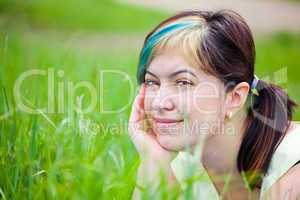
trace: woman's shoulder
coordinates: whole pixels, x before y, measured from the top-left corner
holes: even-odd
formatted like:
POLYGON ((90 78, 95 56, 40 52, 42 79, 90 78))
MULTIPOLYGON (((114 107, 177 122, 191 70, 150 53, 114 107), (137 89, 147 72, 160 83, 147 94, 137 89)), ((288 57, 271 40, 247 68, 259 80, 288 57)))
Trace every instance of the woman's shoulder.
MULTIPOLYGON (((275 165, 281 163, 282 166, 284 162, 284 161, 288 163, 298 162, 300 159, 300 147, 299 149, 300 143, 300 122, 298 121, 293 121, 288 129, 286 134, 276 149, 272 157, 271 164, 275 165)), ((278 168, 278 167, 279 166, 275 167, 278 168)))
POLYGON ((292 121, 289 128, 287 132, 287 135, 291 133, 300 134, 300 121, 292 121))
POLYGON ((300 122, 296 121, 292 121, 290 126, 285 136, 278 146, 273 156, 273 157, 278 156, 285 156, 287 160, 296 157, 297 160, 298 156, 300 161, 300 147, 299 149, 300 143, 300 122))
POLYGON ((294 141, 294 139, 299 138, 300 140, 299 136, 300 138, 300 121, 293 121, 290 123, 290 127, 288 129, 286 134, 281 142, 278 146, 278 150, 279 149, 283 148, 280 146, 286 146, 287 144, 300 142, 300 141, 294 141))
POLYGON ((289 128, 286 134, 278 146, 273 156, 274 158, 278 153, 279 155, 283 154, 288 158, 290 158, 292 156, 300 156, 300 147, 299 149, 300 143, 300 122, 298 121, 292 121, 289 128))
POLYGON ((281 142, 278 146, 272 157, 270 165, 266 174, 263 179, 262 192, 266 191, 269 188, 278 180, 291 168, 300 161, 300 122, 296 121, 292 122, 291 123, 291 124, 287 132, 287 133, 281 142))

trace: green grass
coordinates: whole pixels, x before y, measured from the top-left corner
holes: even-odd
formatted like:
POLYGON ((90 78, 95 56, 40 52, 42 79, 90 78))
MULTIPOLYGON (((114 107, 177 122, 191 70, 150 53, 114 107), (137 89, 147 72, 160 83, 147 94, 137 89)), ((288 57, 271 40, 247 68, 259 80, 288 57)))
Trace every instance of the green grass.
POLYGON ((4 27, 9 26, 23 26, 38 29, 49 29, 70 30, 75 31, 77 30, 109 32, 114 31, 122 32, 141 31, 147 31, 157 23, 168 15, 164 12, 147 9, 140 7, 117 3, 112 0, 91 0, 81 1, 66 0, 62 1, 56 0, 29 0, 25 1, 11 0, 2 0, 0 3, 0 21, 4 27))
MULTIPOLYGON (((104 49, 92 49, 86 52, 80 47, 71 47, 65 44, 67 40, 46 35, 27 37, 23 34, 34 28, 76 31, 88 30, 109 32, 114 31, 124 31, 137 32, 151 29, 152 25, 160 21, 165 15, 159 13, 154 17, 145 15, 157 12, 114 3, 110 1, 102 1, 112 6, 100 8, 103 4, 91 1, 81 6, 81 11, 68 0, 53 4, 48 1, 44 4, 31 0, 28 4, 2 3, 2 13, 6 20, 17 20, 26 15, 26 20, 21 20, 17 30, 7 24, 2 24, 2 31, 0 35, 0 189, 1 199, 129 199, 135 186, 135 174, 139 162, 137 153, 127 134, 126 122, 130 111, 129 107, 119 114, 103 114, 99 108, 116 109, 130 102, 128 82, 117 75, 105 76, 102 86, 99 81, 99 70, 119 70, 128 74, 134 81, 139 50, 131 47, 116 50, 104 49), (48 80, 46 75, 33 76, 25 80, 21 88, 22 98, 27 105, 40 111, 36 114, 28 114, 21 112, 16 103, 13 92, 15 81, 24 72, 31 69, 47 70, 52 68, 55 74, 54 85, 55 98, 48 100, 48 80), (91 98, 87 89, 80 88, 75 92, 73 97, 68 94, 68 83, 77 84, 83 81, 89 81, 97 90, 97 103, 93 111, 87 114, 82 114, 76 107, 80 102, 76 103, 75 98, 84 95, 82 106, 87 106, 91 98), (56 113, 47 113, 42 109, 51 103, 56 113), (81 127, 88 119, 93 126, 81 127), (99 18, 99 16, 111 16, 104 20, 99 18), (78 16, 79 20, 71 20, 72 16, 78 16), (63 106, 64 113, 56 112, 63 106), (100 99, 100 91, 103 92, 104 99, 100 99), (64 72, 63 76, 58 74, 60 70, 64 72), (24 25, 24 21, 28 22, 30 26, 24 25), (97 12, 99 8, 105 12, 97 12), (136 22, 137 15, 140 19, 136 22), (21 14, 17 14, 19 9, 21 14), (62 92, 60 96, 59 88, 62 92)), ((298 58, 300 50, 300 35, 282 34, 257 40, 257 74, 262 78, 270 77, 286 88, 295 99, 300 103, 300 94, 299 89, 300 79, 298 78, 300 62, 298 58), (283 73, 283 67, 288 67, 287 74, 287 82, 278 77, 278 72, 283 73)), ((162 184, 161 190, 156 194, 164 199, 173 199, 179 194, 167 192, 162 184)), ((298 109, 294 120, 300 120, 300 113, 298 109)))
MULTIPOLYGON (((97 73, 101 70, 108 69, 116 69, 128 73, 134 81, 137 62, 138 50, 127 49, 116 52, 99 51, 95 52, 83 53, 81 49, 70 49, 65 47, 63 43, 46 40, 24 40, 20 34, 12 33, 6 35, 1 35, 1 104, 0 142, 0 188, 7 199, 43 199, 47 198, 56 199, 129 199, 135 186, 135 173, 139 162, 137 153, 127 134, 126 122, 128 121, 129 108, 118 114, 104 114, 100 112, 100 105, 107 109, 118 108, 129 101, 128 83, 118 76, 114 75, 105 77, 103 86, 104 98, 102 103, 98 98, 97 107, 91 113, 83 114, 75 108, 76 102, 67 93, 67 87, 65 87, 64 98, 65 112, 61 114, 49 114, 42 111, 35 115, 27 114, 19 110, 13 97, 13 89, 15 81, 22 72, 32 69, 46 70, 52 67, 55 71, 55 98, 54 102, 56 110, 59 102, 58 97, 59 84, 71 82, 76 84, 82 81, 88 81, 97 88, 99 96, 100 87, 97 73), (80 127, 81 122, 85 122, 89 119, 93 124, 85 129, 80 127), (64 77, 56 75, 59 70, 64 70, 64 77), (96 124, 100 125, 97 129, 96 124)), ((47 76, 33 76, 24 81, 21 92, 26 104, 37 109, 47 106, 47 76)), ((90 99, 88 91, 80 88, 75 95, 80 96, 84 94, 83 104, 88 103, 90 99)), ((160 195, 169 196, 161 187, 160 195)))
MULTIPOLYGON (((36 198, 42 199, 47 198, 63 199, 71 197, 77 199, 87 198, 92 199, 99 198, 110 199, 114 197, 118 199, 127 199, 134 184, 134 175, 137 162, 137 156, 131 143, 123 131, 112 135, 113 131, 106 130, 107 126, 119 123, 127 118, 127 111, 118 115, 109 115, 103 116, 99 111, 99 103, 96 110, 89 117, 74 111, 74 106, 70 103, 64 114, 45 114, 29 115, 18 111, 12 98, 12 92, 14 80, 22 72, 32 68, 45 69, 52 67, 56 70, 61 69, 65 71, 65 77, 58 80, 55 84, 57 89, 58 82, 71 81, 77 83, 81 80, 89 80, 96 88, 97 84, 95 73, 104 66, 114 65, 133 74, 133 70, 126 67, 135 65, 134 56, 120 56, 118 61, 113 60, 115 55, 96 54, 92 55, 83 55, 78 52, 45 43, 36 43, 32 41, 21 41, 20 36, 11 34, 5 42, 0 42, 6 46, 1 48, 2 56, 1 71, 1 84, 2 91, 1 102, 2 111, 8 113, 8 117, 1 119, 0 160, 1 169, 0 178, 1 187, 7 199, 36 198), (95 123, 100 123, 105 127, 98 130, 80 131, 79 124, 82 119, 91 120, 95 123), (68 119, 70 121, 64 125, 63 121, 68 119), (111 133, 106 135, 105 131, 111 133)), ((30 102, 38 107, 44 106, 47 101, 47 77, 33 77, 24 82, 23 96, 30 102)), ((122 93, 122 88, 117 85, 108 84, 107 79, 104 85, 106 108, 123 103, 125 99, 115 98, 108 98, 113 96, 126 95, 126 89, 122 93)), ((69 101, 66 96, 65 104, 69 101)))
MULTIPOLYGON (((98 102, 94 112, 84 115, 74 111, 76 107, 68 101, 68 96, 65 91, 65 102, 66 112, 62 114, 52 114, 42 113, 34 115, 25 114, 17 109, 13 97, 13 87, 15 79, 23 72, 32 68, 44 70, 48 68, 54 68, 56 73, 62 69, 65 73, 64 77, 56 76, 55 86, 58 90, 58 84, 68 81, 76 83, 83 80, 90 81, 95 87, 100 88, 96 74, 101 69, 118 69, 130 74, 133 79, 136 69, 138 50, 120 50, 120 52, 95 52, 84 53, 79 49, 67 49, 60 42, 27 40, 23 41, 21 35, 14 33, 7 35, 1 35, 1 114, 8 113, 7 117, 2 115, 0 126, 0 178, 1 188, 6 199, 13 199, 28 198, 32 199, 49 198, 62 199, 69 198, 80 199, 84 198, 91 199, 97 198, 106 199, 128 199, 135 185, 134 177, 138 163, 138 156, 132 144, 126 134, 126 129, 106 129, 114 124, 118 125, 128 120, 129 108, 119 114, 103 114, 99 111, 100 103, 98 102), (78 127, 82 118, 104 126, 104 128, 94 130, 91 126, 88 133, 78 127), (70 123, 65 123, 68 118, 70 123)), ((288 84, 284 83, 283 87, 288 85, 290 94, 299 101, 298 85, 299 61, 297 57, 300 45, 300 37, 282 34, 267 40, 259 41, 257 45, 258 49, 257 72, 261 77, 271 74, 284 66, 288 66, 288 84)), ((104 85, 104 108, 117 108, 125 104, 129 101, 128 83, 116 84, 123 80, 114 76, 105 78, 104 85)), ((47 76, 39 76, 30 78, 25 82, 22 91, 22 95, 27 98, 28 103, 40 108, 46 106, 47 98, 47 76)), ((86 93, 84 103, 89 101, 88 92, 83 90, 76 91, 76 97, 86 93)), ((295 118, 299 119, 299 109, 295 118)), ((58 103, 58 98, 53 102, 58 103)))
POLYGON ((101 106, 105 109, 117 108, 127 103, 131 99, 122 97, 128 97, 128 83, 118 75, 105 76, 104 83, 100 88, 99 71, 113 68, 129 74, 133 80, 137 62, 138 50, 131 47, 111 51, 100 47, 91 51, 88 47, 71 47, 66 44, 69 36, 78 32, 94 32, 103 35, 104 32, 120 34, 126 32, 143 32, 148 31, 165 17, 164 13, 147 9, 124 5, 107 0, 95 1, 37 1, 1 1, 0 5, 1 15, 0 25, 1 29, 0 40, 0 183, 0 199, 129 199, 135 186, 135 173, 139 162, 137 153, 127 135, 126 123, 128 118, 129 108, 118 114, 104 114, 100 112, 101 106), (55 77, 55 99, 48 101, 47 92, 47 76, 33 76, 24 81, 21 89, 22 97, 26 104, 36 109, 40 108, 39 113, 34 115, 27 114, 19 110, 13 97, 13 89, 15 81, 22 73, 31 69, 47 70, 54 69, 55 77), (72 99, 67 92, 68 83, 77 84, 82 81, 87 81, 97 89, 97 104, 93 112, 85 115, 76 110, 76 97, 84 95, 83 108, 92 99, 86 89, 79 88, 72 99), (59 102, 64 108, 64 112, 60 114, 48 114, 41 109, 48 106, 47 102, 51 103, 57 112, 59 102), (59 85, 62 85, 63 100, 57 98, 59 85), (89 120, 90 124, 86 128, 80 127, 89 120), (100 99, 100 89, 105 99, 100 99), (64 72, 63 76, 58 75, 59 70, 64 72), (36 31, 41 29, 42 33, 34 34, 36 31), (58 36, 52 35, 53 30, 58 36))

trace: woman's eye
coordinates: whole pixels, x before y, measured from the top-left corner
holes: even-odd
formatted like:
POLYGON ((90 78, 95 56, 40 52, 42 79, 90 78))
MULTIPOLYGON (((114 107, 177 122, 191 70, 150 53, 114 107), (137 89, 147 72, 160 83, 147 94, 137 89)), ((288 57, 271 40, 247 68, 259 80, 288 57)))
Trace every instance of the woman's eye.
POLYGON ((148 86, 158 85, 158 83, 156 81, 152 80, 148 80, 150 79, 146 80, 145 79, 145 84, 148 86))
POLYGON ((186 80, 180 80, 175 82, 177 83, 176 84, 180 86, 191 86, 194 84, 190 81, 186 80))

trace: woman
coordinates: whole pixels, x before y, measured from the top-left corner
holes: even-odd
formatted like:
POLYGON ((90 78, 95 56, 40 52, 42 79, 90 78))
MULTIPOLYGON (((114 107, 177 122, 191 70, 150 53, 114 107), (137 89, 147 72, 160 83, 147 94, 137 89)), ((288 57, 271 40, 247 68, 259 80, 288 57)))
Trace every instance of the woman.
MULTIPOLYGON (((141 85, 140 92, 135 100, 130 118, 129 133, 140 155, 141 163, 138 172, 137 182, 141 185, 149 183, 154 190, 159 182, 159 174, 163 171, 167 176, 169 185, 179 182, 183 190, 187 187, 185 180, 200 172, 209 178, 208 182, 204 181, 193 185, 194 199, 217 199, 221 196, 226 199, 295 199, 300 197, 300 165, 296 164, 300 161, 300 131, 300 125, 292 121, 293 109, 297 106, 279 86, 258 79, 254 74, 255 60, 255 47, 252 35, 248 26, 241 16, 231 10, 223 10, 216 12, 189 11, 180 13, 162 22, 152 31, 147 35, 141 52, 137 75, 138 81, 141 85), (197 168, 190 168, 185 164, 189 163, 197 168)), ((139 198, 142 193, 137 187, 134 192, 134 197, 139 198)))

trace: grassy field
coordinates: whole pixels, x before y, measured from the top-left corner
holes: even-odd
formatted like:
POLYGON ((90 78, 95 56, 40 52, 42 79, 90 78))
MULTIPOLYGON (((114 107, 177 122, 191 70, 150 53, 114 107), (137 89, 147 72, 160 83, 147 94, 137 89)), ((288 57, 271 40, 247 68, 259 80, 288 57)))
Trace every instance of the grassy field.
MULTIPOLYGON (((101 84, 100 75, 101 70, 116 70, 127 73, 134 80, 139 50, 130 47, 117 50, 101 49, 85 51, 79 46, 70 48, 63 40, 47 35, 27 37, 27 32, 39 30, 51 30, 69 32, 79 31, 112 32, 123 34, 127 32, 140 32, 144 33, 166 16, 164 13, 118 4, 111 1, 94 1, 73 5, 70 0, 52 3, 47 0, 44 4, 34 0, 21 4, 4 2, 0 4, 2 9, 0 44, 0 187, 0 198, 5 199, 129 199, 135 185, 134 179, 139 162, 138 155, 127 135, 126 123, 130 111, 129 107, 117 114, 105 114, 100 110, 117 109, 131 102, 129 87, 128 81, 116 74, 106 75, 101 84), (21 101, 35 110, 36 114, 24 113, 18 105, 14 96, 15 81, 25 72, 34 69, 43 75, 33 76, 25 79, 21 87, 21 101), (97 100, 96 105, 91 112, 85 114, 81 112, 92 100, 90 93, 87 89, 79 88, 72 94, 67 86, 79 84, 85 81, 96 89, 97 100), (54 98, 49 98, 49 87, 53 87, 54 98), (54 76, 53 85, 48 76, 53 72, 54 76), (18 25, 11 23, 18 21, 18 25)), ((299 86, 300 81, 298 77, 300 62, 298 58, 300 50, 300 35, 281 33, 270 37, 257 39, 257 74, 262 78, 269 78, 288 89, 289 93, 299 102, 300 98, 299 86), (287 79, 281 78, 283 73, 287 73, 287 79)), ((175 194, 166 192, 162 186, 161 191, 157 193, 158 197, 173 198, 175 194)), ((300 113, 298 109, 295 120, 300 120, 300 113)))
POLYGON ((0 3, 1 20, 0 22, 6 26, 14 26, 21 27, 28 26, 33 27, 36 29, 49 29, 70 30, 74 31, 79 30, 109 32, 113 31, 124 32, 147 30, 167 15, 164 13, 139 7, 124 5, 111 0, 93 0, 83 1, 79 0, 75 1, 69 0, 62 1, 56 0, 41 0, 43 1, 33 0, 22 1, 14 0, 1 0, 0 3))

